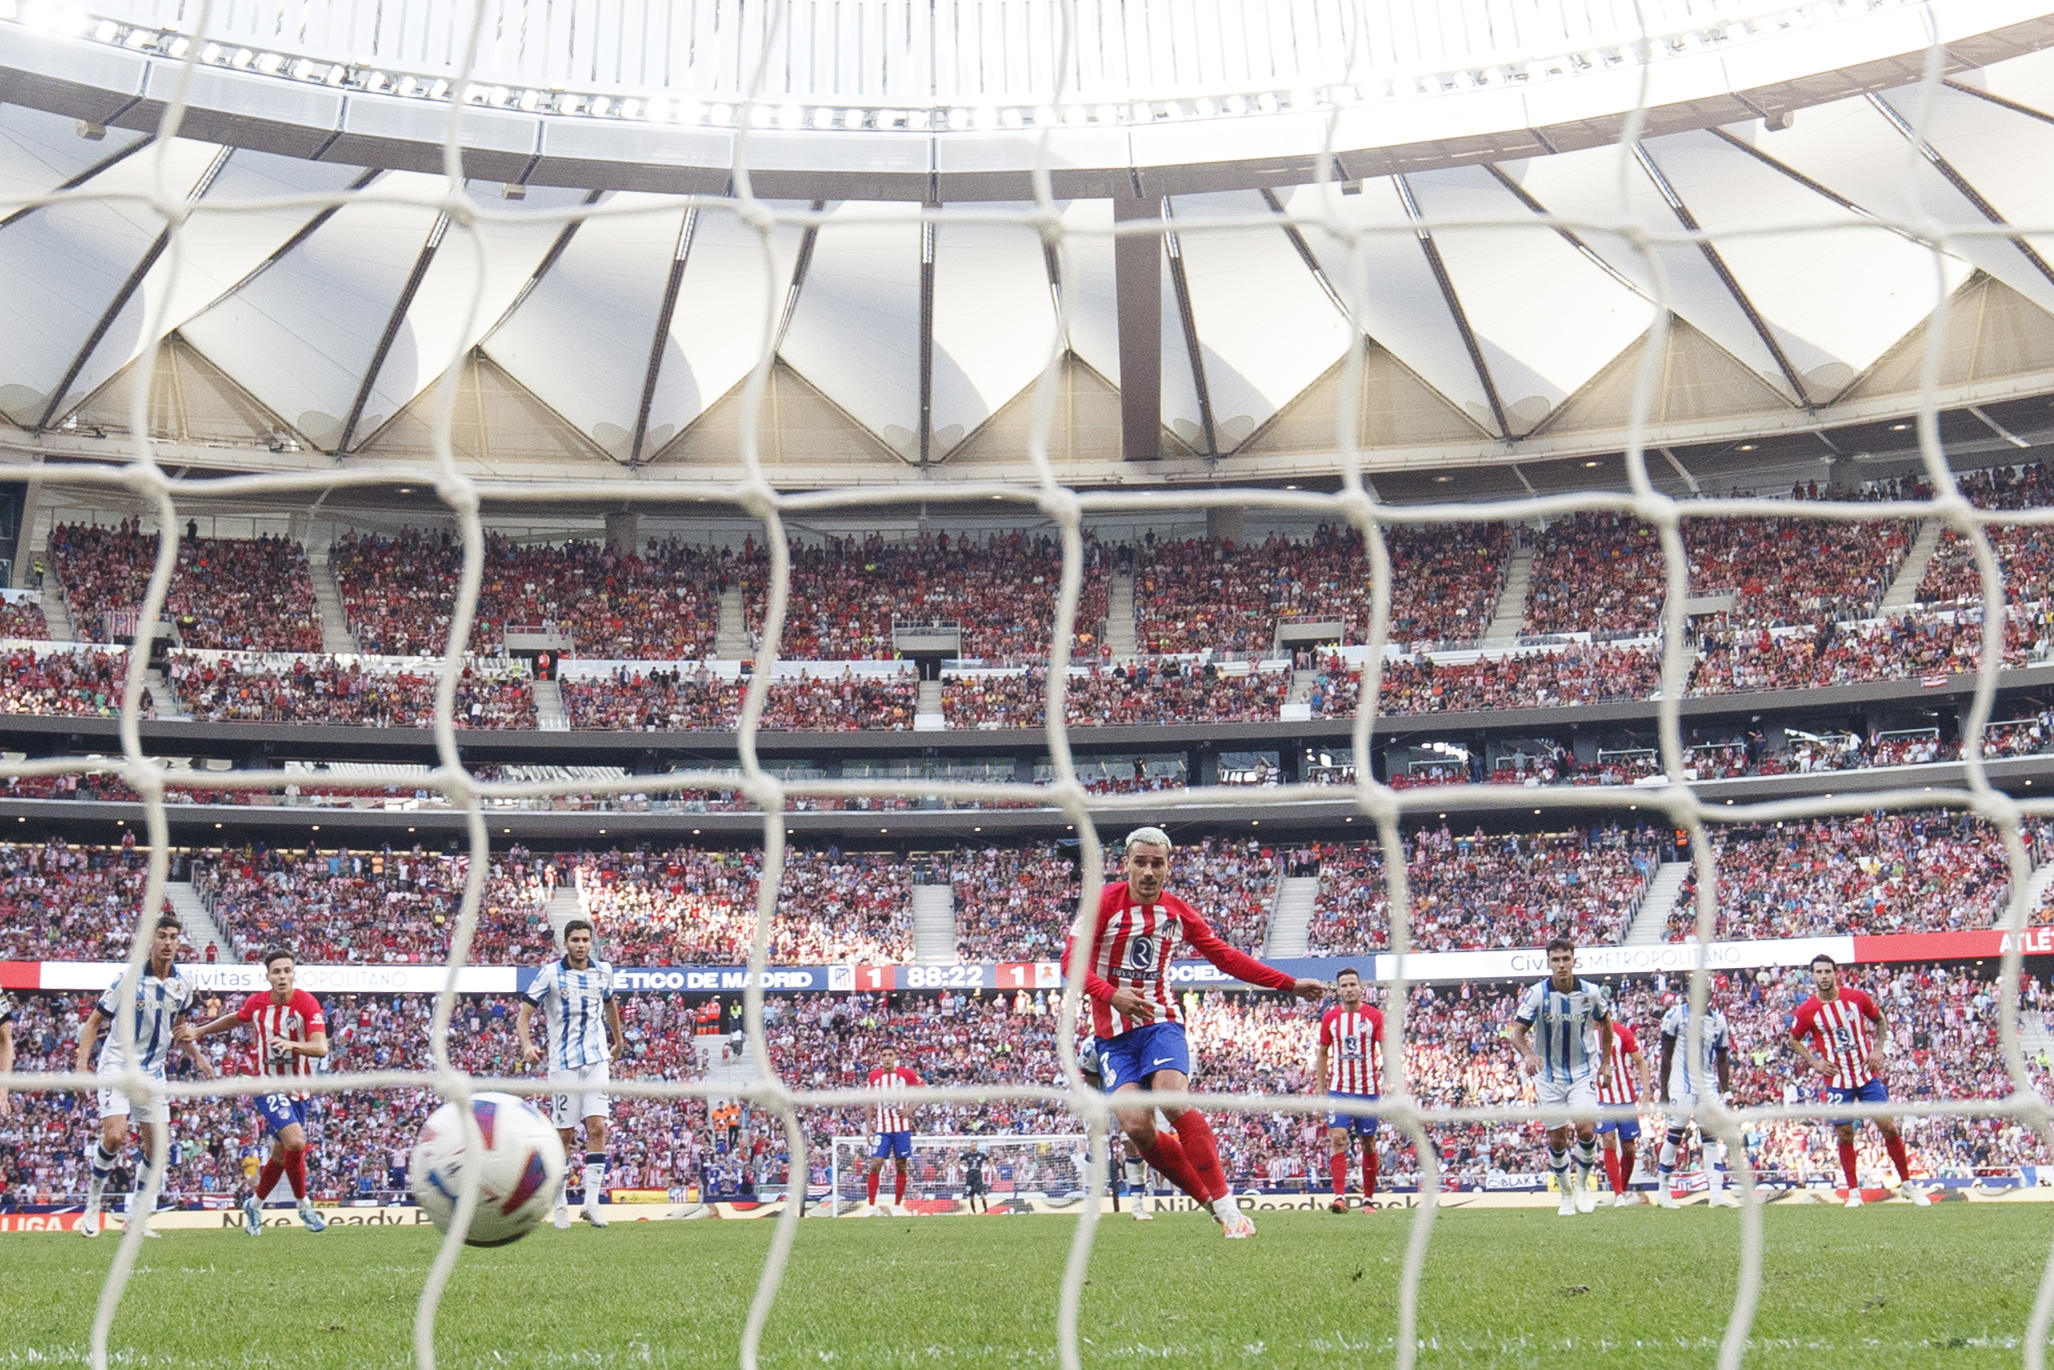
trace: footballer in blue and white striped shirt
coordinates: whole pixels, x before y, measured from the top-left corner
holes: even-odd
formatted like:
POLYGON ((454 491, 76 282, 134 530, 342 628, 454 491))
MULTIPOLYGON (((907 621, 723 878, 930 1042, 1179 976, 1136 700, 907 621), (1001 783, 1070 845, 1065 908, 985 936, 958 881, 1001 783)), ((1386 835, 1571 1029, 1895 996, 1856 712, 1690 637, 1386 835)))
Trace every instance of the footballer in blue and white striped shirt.
MULTIPOLYGON (((525 991, 515 1025, 524 1060, 532 1064, 545 1059, 530 1037, 529 1027, 535 1006, 544 1007, 553 1119, 569 1155, 579 1120, 584 1122, 587 1143, 583 1173, 581 1217, 595 1228, 607 1226, 597 1202, 604 1185, 609 1107, 609 1032, 614 1049, 625 1046, 625 1034, 613 988, 613 967, 594 958, 595 935, 591 922, 578 917, 563 927, 564 957, 542 967, 525 991)), ((565 1185, 559 1194, 554 1221, 559 1230, 571 1226, 567 1203, 571 1169, 566 1166, 565 1185)))
POLYGON ((1509 1034, 1523 1073, 1533 1080, 1540 1107, 1546 1112, 1549 1164, 1561 1194, 1558 1212, 1565 1216, 1594 1211, 1597 1200, 1590 1183, 1597 1159, 1595 1124, 1597 1077, 1611 1070, 1614 1041, 1608 998, 1600 985, 1574 976, 1576 949, 1573 940, 1559 936, 1547 945, 1549 977, 1532 985, 1519 1002, 1509 1034), (1571 1129, 1576 1133, 1575 1159, 1578 1172, 1573 1186, 1569 1175, 1571 1129))

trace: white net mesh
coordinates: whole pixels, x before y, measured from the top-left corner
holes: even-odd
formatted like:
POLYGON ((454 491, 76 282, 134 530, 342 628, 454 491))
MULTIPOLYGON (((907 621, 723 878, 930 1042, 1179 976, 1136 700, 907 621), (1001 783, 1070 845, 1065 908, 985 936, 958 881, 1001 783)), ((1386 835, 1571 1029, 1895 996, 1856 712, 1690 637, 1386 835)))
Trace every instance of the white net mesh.
MULTIPOLYGON (((1683 535, 1685 520, 1766 519, 1788 514, 1782 501, 1746 498, 1675 500, 1655 488, 1641 441, 1655 406, 1669 315, 1660 248, 1708 241, 1705 232, 1651 223, 1636 213, 1623 178, 1641 126, 1638 114, 1625 121, 1617 211, 1585 223, 1538 217, 1460 222, 1509 233, 1600 232, 1623 236, 1643 254, 1660 306, 1634 389, 1627 494, 1577 493, 1457 506, 1385 505, 1363 476, 1357 389, 1343 386, 1335 435, 1342 485, 1335 495, 1261 488, 1077 492, 1061 483, 1049 457, 1060 353, 1053 349, 1036 394, 1030 453, 1040 478, 1033 484, 960 482, 949 498, 1031 508, 1059 526, 1063 563, 1047 677, 1046 736, 1055 776, 1049 785, 824 780, 784 784, 760 762, 756 745, 772 671, 756 670, 740 720, 741 792, 765 812, 751 968, 767 966, 787 833, 781 815, 794 796, 896 796, 1059 805, 1081 840, 1083 884, 1075 935, 1088 944, 1104 866, 1097 813, 1130 827, 1183 804, 1269 805, 1332 798, 1333 786, 1191 789, 1166 794, 1088 795, 1073 761, 1063 706, 1084 561, 1084 515, 1223 509, 1290 511, 1350 524, 1366 539, 1374 600, 1352 755, 1369 757, 1394 588, 1385 532, 1390 525, 1522 520, 1602 509, 1633 515, 1658 529, 1666 567, 1659 755, 1667 786, 1556 790, 1479 784, 1457 797, 1387 789, 1363 763, 1353 771, 1354 799, 1387 853, 1401 850, 1400 821, 1409 813, 1460 806, 1653 808, 1687 833, 1696 870, 1696 938, 1712 941, 1719 890, 1709 830, 1715 825, 1915 806, 1967 810, 2000 832, 2011 875, 2007 928, 2025 927, 2032 870, 2020 826, 2026 816, 2054 815, 2054 801, 2017 802, 1991 785, 1981 755, 2002 662, 2006 596, 1988 531, 1997 525, 2054 523, 2054 510, 1988 512, 1962 497, 1941 447, 1933 395, 1947 320, 1941 254, 1968 238, 2020 238, 2021 227, 1910 221, 1861 229, 1903 232, 1934 253, 1934 306, 1916 434, 1934 496, 1926 502, 1809 502, 1806 515, 1830 521, 1940 518, 1968 544, 1980 579, 1985 637, 1973 703, 1965 723, 1963 787, 1710 807, 1688 783, 1679 709, 1690 665, 1684 628, 1691 587, 1683 535)), ((737 504, 760 522, 771 565, 763 653, 774 664, 791 589, 786 517, 903 499, 899 487, 784 493, 765 476, 758 427, 782 301, 762 299, 761 344, 741 409, 740 447, 748 478, 738 483, 496 482, 464 473, 451 446, 459 357, 447 357, 436 410, 433 494, 458 520, 463 562, 436 702, 434 737, 441 763, 426 781, 467 813, 471 861, 448 957, 452 969, 468 962, 491 853, 484 808, 491 800, 549 795, 737 789, 731 773, 689 771, 614 780, 480 782, 462 764, 452 717, 478 599, 485 541, 480 502, 539 509, 577 499, 673 504, 698 497, 737 504)), ((2001 1054, 2014 1091, 2007 1099, 1868 1106, 1699 1104, 1693 1121, 1729 1146, 1743 1199, 1738 1288, 1719 1355, 1724 1368, 1740 1363, 1763 1282, 1763 1221, 1741 1131, 1753 1121, 1893 1113, 2012 1117, 2054 1142, 2054 1123, 2028 1075, 2018 1032, 2020 955, 2014 938, 2001 966, 2001 1054)), ((152 348, 144 347, 131 392, 132 448, 118 464, 68 466, 69 483, 119 492, 153 510, 162 538, 139 622, 157 622, 175 566, 183 497, 330 496, 424 479, 421 470, 366 467, 192 482, 160 466, 149 437, 152 348)), ((1366 1107, 1411 1139, 1423 1171, 1398 1298, 1397 1365, 1408 1368, 1418 1355, 1418 1296, 1434 1226, 1439 1180, 1428 1130, 1437 1122, 1538 1121, 1538 1110, 1428 1108, 1408 1093, 1393 1052, 1381 1100, 1366 1107)), ((861 1091, 800 1089, 779 1076, 765 1043, 761 982, 748 988, 744 1010, 755 1075, 747 1084, 634 1080, 614 1085, 621 1097, 738 1097, 783 1119, 796 1184, 809 1168, 799 1109, 861 1107, 861 1091)), ((1079 1077, 1074 1050, 1083 991, 1074 979, 1063 995, 1057 1041, 1066 1084, 995 1079, 974 1088, 909 1090, 908 1102, 1042 1100, 1073 1111, 1096 1162, 1085 1169, 1095 1198, 1104 1185, 1109 1113, 1105 1097, 1079 1077)), ((147 808, 149 878, 127 974, 139 974, 166 893, 166 769, 145 752, 138 730, 148 661, 131 652, 120 713, 121 775, 147 808)), ((537 1079, 475 1079, 452 1066, 447 1039, 457 997, 453 976, 433 1015, 433 1071, 334 1072, 309 1082, 317 1093, 424 1088, 457 1100, 485 1088, 541 1094, 537 1079)), ((1354 270, 1333 284, 1356 318, 1366 316, 1369 246, 1381 233, 1414 234, 1444 225, 1430 216, 1392 228, 1367 228, 1340 210, 1331 157, 1319 158, 1321 209, 1293 211, 1291 221, 1350 245, 1354 270)), ((733 196, 694 198, 704 212, 734 215, 757 234, 769 264, 775 228, 823 223, 823 212, 779 210, 753 192, 750 147, 755 124, 746 101, 736 129, 733 196)), ((441 212, 483 260, 490 246, 478 228, 497 214, 466 195, 459 123, 467 86, 460 74, 450 92, 441 212)), ((1032 211, 928 207, 927 220, 1026 223, 1062 261, 1071 247, 1044 155, 1035 169, 1032 211)), ((1061 1365, 1079 1365, 1078 1310, 1100 1208, 1084 1203, 1052 1321, 1061 1365)), ((741 1364, 752 1368, 798 1232, 800 1205, 785 1207, 738 1347, 741 1364)), ((1391 1040, 1406 1040, 1408 906, 1405 863, 1386 864, 1394 978, 1387 986, 1391 1040)), ((414 1353, 423 1370, 434 1366, 437 1303, 462 1252, 473 1188, 420 1294, 414 1353)), ((142 1224, 129 1224, 103 1289, 90 1347, 94 1366, 109 1362, 109 1329, 141 1250, 142 1224)), ((203 3, 186 23, 189 55, 150 152, 162 171, 182 119, 213 9, 203 3)), ((176 278, 195 208, 161 173, 141 202, 170 230, 164 258, 176 278)), ((1161 1103, 1306 1115, 1332 1106, 1316 1096, 1161 1095, 1161 1103)), ((2025 1364, 2040 1368, 2054 1304, 2054 1264, 2049 1265, 2025 1331, 2025 1364)), ((280 770, 180 777, 186 787, 282 788, 299 777, 280 770)), ((87 1074, 18 1074, 0 1083, 17 1090, 94 1091, 105 1081, 87 1074)), ((1179 214, 1174 230, 1184 238, 1247 228, 1247 221, 1179 214)), ((262 1081, 244 1078, 170 1087, 177 1097, 262 1091, 262 1081)), ((650 212, 634 203, 590 203, 558 213, 561 220, 650 212)), ((28 777, 85 771, 86 762, 11 763, 0 774, 28 777)), ((139 1103, 164 1096, 167 1086, 131 1068, 119 1083, 139 1103)), ((307 207, 379 201, 375 186, 294 200, 307 207)), ((1690 976, 1692 1053, 1710 989, 1702 967, 1690 976)), ((89 188, 8 203, 10 211, 103 193, 89 188)), ((1114 224, 1117 237, 1160 235, 1159 218, 1114 224)), ((165 291, 151 297, 146 337, 163 338, 165 291)), ((1923 79, 1935 89, 1949 58, 1935 45, 1923 79)), ((162 1132, 143 1203, 147 1209, 163 1171, 162 1132)), ((481 3, 471 15, 470 55, 491 11, 481 3)), ((238 213, 263 207, 207 200, 204 213, 238 213)), ((1752 232, 1801 232, 1807 223, 1761 223, 1752 232)), ((1360 362, 1367 339, 1353 329, 1350 366, 1360 362)), ((135 1020, 124 1014, 114 1029, 125 1045, 135 1020)), ((750 89, 762 89, 768 46, 750 89)))

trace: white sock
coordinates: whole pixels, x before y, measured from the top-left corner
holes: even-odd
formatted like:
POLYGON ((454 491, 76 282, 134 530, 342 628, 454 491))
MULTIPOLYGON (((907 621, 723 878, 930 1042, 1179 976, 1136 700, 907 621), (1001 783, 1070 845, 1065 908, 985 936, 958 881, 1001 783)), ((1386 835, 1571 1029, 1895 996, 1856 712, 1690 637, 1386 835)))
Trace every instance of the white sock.
POLYGON ((1228 1195, 1213 1201, 1210 1206, 1213 1213, 1223 1221, 1239 1213, 1239 1209, 1232 1196, 1228 1195))
POLYGON ((1727 1149, 1725 1143, 1717 1143, 1713 1149, 1716 1153, 1716 1160, 1709 1154, 1707 1158, 1708 1188, 1710 1193, 1717 1194, 1723 1190, 1727 1176, 1727 1149))
POLYGON ((125 1214, 132 1216, 141 1211, 147 1212, 141 1206, 149 1176, 149 1167, 146 1159, 138 1161, 135 1171, 133 1188, 127 1199, 124 1210, 125 1214))
POLYGON ((583 1207, 597 1208, 599 1196, 604 1187, 604 1179, 606 1167, 605 1154, 600 1152, 587 1152, 583 1178, 583 1207))
POLYGON ((1665 1176, 1674 1172, 1678 1155, 1678 1144, 1673 1138, 1664 1141, 1660 1151, 1659 1164, 1659 1172, 1665 1176))

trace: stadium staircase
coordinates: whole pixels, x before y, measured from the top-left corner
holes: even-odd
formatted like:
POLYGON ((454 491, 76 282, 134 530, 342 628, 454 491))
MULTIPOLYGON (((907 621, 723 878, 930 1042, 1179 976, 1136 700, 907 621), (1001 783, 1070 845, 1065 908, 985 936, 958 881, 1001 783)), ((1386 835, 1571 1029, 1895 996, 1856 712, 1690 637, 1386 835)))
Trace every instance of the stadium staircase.
POLYGON ((558 886, 545 910, 551 926, 556 945, 560 948, 563 943, 563 928, 573 919, 587 916, 579 888, 574 877, 571 881, 558 886))
POLYGON ((1508 565, 1505 585, 1479 645, 1490 648, 1514 647, 1522 627, 1534 556, 1531 545, 1521 545, 1512 552, 1508 565))
POLYGON ((943 684, 939 679, 919 681, 914 725, 915 731, 942 731, 946 729, 946 721, 943 708, 943 684))
POLYGON ((1317 877, 1284 876, 1280 881, 1264 949, 1266 956, 1273 958, 1293 958, 1306 956, 1309 944, 1309 924, 1314 910, 1320 882, 1317 877))
POLYGON ((922 964, 953 964, 957 958, 957 929, 952 885, 913 885, 911 903, 915 961, 922 964))
POLYGON ((1945 526, 1942 520, 1930 519, 1925 521, 1879 606, 1884 611, 1908 609, 1917 603, 1917 594, 1938 546, 1945 526))
POLYGON ((1689 861, 1663 862, 1648 884, 1623 936, 1622 943, 1629 946, 1654 945, 1665 941, 1669 915, 1676 905, 1693 865, 1689 861))
POLYGON ((752 656, 745 620, 745 605, 742 591, 739 585, 731 585, 721 594, 713 657, 719 660, 744 660, 752 656))
POLYGON ((531 682, 540 731, 565 732, 571 730, 564 704, 559 682, 554 680, 536 680, 531 682))
POLYGON ((2054 1061, 2054 1032, 2049 1031, 2043 1011, 2021 1011, 2019 1018, 2019 1036, 2022 1051, 2027 1060, 2054 1061))
POLYGON ((153 668, 147 671, 145 677, 145 687, 151 699, 158 718, 188 718, 188 713, 169 686, 162 670, 153 668))
POLYGON ((41 604, 52 640, 59 642, 75 642, 79 640, 63 598, 62 587, 54 567, 47 563, 41 590, 41 604))
POLYGON ((217 947, 217 964, 241 964, 242 960, 232 943, 206 909, 190 882, 178 881, 165 884, 166 905, 183 923, 187 943, 196 950, 198 960, 204 960, 205 948, 210 944, 217 947))
POLYGON ((1322 673, 1316 669, 1299 669, 1294 671, 1286 700, 1286 704, 1308 704, 1314 688, 1322 673))
POLYGON ((333 570, 330 547, 309 548, 312 588, 318 612, 324 652, 332 654, 355 654, 360 648, 349 626, 333 570))
POLYGON ((1131 573, 1115 572, 1110 578, 1108 590, 1108 615, 1105 627, 1105 642, 1116 660, 1130 659, 1136 654, 1137 646, 1133 593, 1134 583, 1131 573))

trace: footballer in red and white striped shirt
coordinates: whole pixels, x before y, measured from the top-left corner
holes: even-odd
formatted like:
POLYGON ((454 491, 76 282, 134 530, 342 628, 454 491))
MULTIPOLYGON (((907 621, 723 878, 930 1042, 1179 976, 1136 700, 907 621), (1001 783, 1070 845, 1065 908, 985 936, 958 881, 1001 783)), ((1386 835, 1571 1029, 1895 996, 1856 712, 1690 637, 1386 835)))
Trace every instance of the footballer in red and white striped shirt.
POLYGON ((263 1201, 282 1177, 289 1181, 302 1222, 310 1232, 318 1233, 327 1226, 308 1200, 305 1162, 307 1094, 290 1083, 315 1073, 314 1060, 329 1055, 325 1013, 312 995, 295 987, 296 959, 291 951, 279 946, 265 952, 263 964, 269 988, 252 995, 242 1006, 190 1031, 193 1040, 249 1023, 252 1029, 258 1073, 278 1079, 278 1091, 257 1096, 257 1106, 274 1143, 253 1192, 242 1201, 246 1232, 261 1236, 263 1201))
MULTIPOLYGON (((1810 963, 1815 993, 1801 1004, 1792 1019, 1791 1041, 1794 1051, 1825 1080, 1824 1095, 1832 1103, 1881 1103, 1889 1100, 1882 1074, 1886 1032, 1883 1014, 1873 999, 1861 990, 1843 986, 1836 961, 1821 953, 1810 963)), ((1908 1153, 1894 1118, 1879 1116, 1874 1119, 1899 1178, 1901 1191, 1920 1207, 1931 1203, 1923 1188, 1911 1184, 1908 1153)), ((1847 1188, 1846 1207, 1855 1208, 1864 1203, 1857 1173, 1854 1118, 1831 1119, 1847 1188)))
POLYGON ((881 1066, 869 1073, 866 1088, 879 1093, 881 1101, 873 1107, 874 1124, 877 1140, 868 1164, 867 1201, 869 1209, 875 1210, 881 1168, 887 1156, 894 1160, 895 1169, 893 1209, 902 1213, 908 1173, 913 1127, 909 1108, 896 1098, 902 1090, 923 1085, 921 1077, 912 1068, 899 1066, 896 1048, 885 1045, 880 1054, 881 1066))
MULTIPOLYGON (((1083 990, 1090 999, 1103 1087, 1117 1097, 1149 1091, 1184 1092, 1189 1088, 1190 1053, 1168 976, 1179 938, 1213 966, 1253 986, 1288 991, 1317 1002, 1328 989, 1321 981, 1294 977, 1228 946, 1187 903, 1165 892, 1172 852, 1171 839, 1158 827, 1143 827, 1127 835, 1121 880, 1102 889, 1087 956, 1080 956, 1073 936, 1061 959, 1066 977, 1083 972, 1083 990)), ((1214 1214, 1227 1237, 1252 1237, 1255 1225, 1232 1201, 1211 1128, 1197 1110, 1165 1105, 1159 1110, 1173 1125, 1175 1136, 1158 1132, 1154 1121, 1157 1110, 1134 1097, 1115 1111, 1134 1151, 1214 1214)))
MULTIPOLYGON (((1604 1106, 1636 1104, 1649 1087, 1647 1063, 1631 1026, 1616 1018, 1613 1025, 1614 1041, 1611 1070, 1600 1073, 1597 1083, 1597 1099, 1604 1106)), ((1628 1205, 1628 1188, 1635 1164, 1640 1128, 1638 1119, 1608 1120, 1599 1122, 1597 1129, 1608 1178, 1614 1194, 1614 1206, 1628 1205)))
MULTIPOLYGON (((1382 1011, 1366 1003, 1366 988, 1357 970, 1346 967, 1336 974, 1335 993, 1340 1002, 1322 1014, 1315 1049, 1314 1073, 1331 1097, 1372 1098, 1378 1097, 1384 1026, 1382 1011)), ((1334 1197, 1328 1208, 1334 1213, 1348 1212, 1347 1189, 1349 1138, 1353 1135, 1362 1137, 1363 1211, 1368 1212, 1377 1186, 1378 1160, 1375 1140, 1379 1119, 1372 1115, 1330 1111, 1328 1118, 1329 1164, 1334 1197)))

